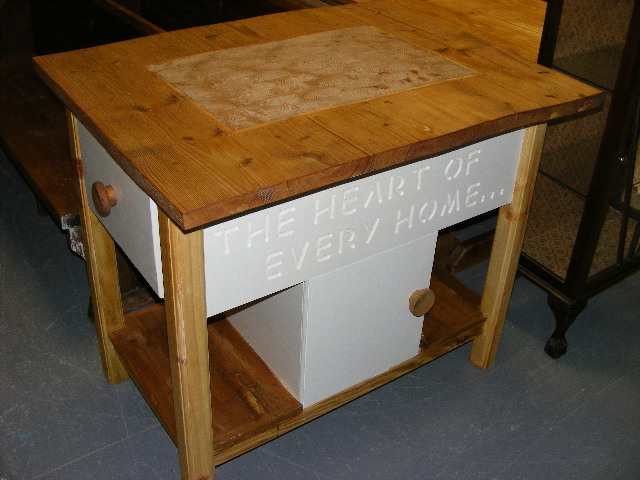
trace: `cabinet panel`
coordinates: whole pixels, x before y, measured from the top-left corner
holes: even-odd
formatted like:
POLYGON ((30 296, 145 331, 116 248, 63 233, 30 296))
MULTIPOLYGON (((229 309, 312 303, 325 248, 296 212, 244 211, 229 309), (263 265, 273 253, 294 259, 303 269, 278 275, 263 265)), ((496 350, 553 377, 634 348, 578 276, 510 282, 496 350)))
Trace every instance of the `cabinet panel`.
MULTIPOLYGON (((208 317, 220 313, 433 233, 443 228, 505 205, 511 201, 517 165, 524 132, 519 130, 482 141, 435 157, 427 158, 374 175, 358 177, 345 183, 207 227, 204 231, 205 268, 208 317)), ((162 279, 156 205, 123 171, 81 124, 79 130, 90 208, 97 212, 91 196, 91 186, 98 181, 113 187, 118 202, 107 217, 98 215, 105 226, 159 296, 163 297, 162 279)))
POLYGON ((424 318, 415 316, 409 312, 409 297, 414 290, 428 289, 437 234, 432 234, 400 246, 319 276, 239 309, 228 315, 230 321, 304 407, 310 406, 358 383, 381 373, 418 354, 424 318))

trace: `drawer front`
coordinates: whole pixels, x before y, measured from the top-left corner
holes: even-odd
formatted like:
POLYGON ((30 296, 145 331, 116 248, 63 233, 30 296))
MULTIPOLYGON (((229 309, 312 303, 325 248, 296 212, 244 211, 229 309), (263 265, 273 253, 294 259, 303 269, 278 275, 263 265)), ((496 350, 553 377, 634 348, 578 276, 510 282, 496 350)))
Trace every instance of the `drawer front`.
POLYGON ((480 142, 439 156, 426 159, 370 176, 359 178, 347 183, 268 208, 207 228, 204 233, 206 272, 220 272, 206 276, 207 309, 210 314, 224 311, 270 294, 419 238, 504 205, 511 201, 523 136, 522 130, 480 142))
POLYGON ((84 176, 89 206, 113 238, 149 284, 160 297, 164 297, 159 238, 157 206, 127 175, 115 162, 108 153, 86 129, 79 122, 78 129, 84 176), (99 214, 92 197, 92 186, 96 181, 113 188, 117 202, 107 217, 99 214))

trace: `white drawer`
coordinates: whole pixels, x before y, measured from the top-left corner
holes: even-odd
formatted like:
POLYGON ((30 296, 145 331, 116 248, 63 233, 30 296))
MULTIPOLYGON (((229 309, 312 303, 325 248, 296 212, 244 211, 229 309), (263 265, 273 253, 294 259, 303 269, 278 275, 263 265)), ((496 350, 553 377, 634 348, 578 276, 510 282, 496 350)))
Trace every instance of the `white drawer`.
POLYGON ((164 298, 160 249, 157 206, 126 174, 82 124, 78 123, 78 130, 85 183, 89 205, 107 230, 157 294, 164 298), (114 189, 118 203, 111 209, 111 213, 107 216, 100 215, 92 198, 92 187, 95 182, 99 182, 114 189))
MULTIPOLYGON (((523 135, 521 130, 480 142, 439 156, 421 160, 380 173, 364 177, 209 227, 204 231, 205 277, 208 316, 223 312, 412 241, 510 202, 523 135)), ((107 229, 161 298, 163 294, 156 204, 130 180, 85 128, 79 126, 81 150, 89 199, 93 182, 99 181, 116 189, 118 202, 108 217, 99 217, 107 229)), ((90 208, 96 209, 90 199, 90 208)))

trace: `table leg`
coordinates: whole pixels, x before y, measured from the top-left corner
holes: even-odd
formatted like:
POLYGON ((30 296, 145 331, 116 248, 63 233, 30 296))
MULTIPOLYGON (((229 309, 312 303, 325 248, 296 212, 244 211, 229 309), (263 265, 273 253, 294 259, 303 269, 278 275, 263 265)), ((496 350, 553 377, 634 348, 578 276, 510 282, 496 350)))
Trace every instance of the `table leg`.
POLYGON ((474 339, 470 359, 471 363, 480 368, 489 368, 494 362, 512 290, 522 245, 523 239, 546 129, 546 124, 541 124, 526 129, 517 173, 512 202, 500 209, 492 250, 480 308, 487 318, 481 335, 474 339))
POLYGON ((168 334, 171 373, 181 473, 182 480, 208 480, 214 478, 213 440, 208 341, 205 301, 203 237, 201 229, 186 234, 163 213, 159 212, 159 217, 165 296, 165 306, 168 334))
POLYGON ((124 320, 116 259, 115 245, 112 238, 88 206, 87 197, 82 170, 76 119, 71 113, 67 112, 71 150, 78 167, 78 191, 81 201, 81 217, 84 239, 85 257, 89 280, 93 310, 101 356, 103 372, 107 380, 111 383, 117 383, 130 378, 118 356, 109 338, 109 332, 119 328, 123 325, 124 320))

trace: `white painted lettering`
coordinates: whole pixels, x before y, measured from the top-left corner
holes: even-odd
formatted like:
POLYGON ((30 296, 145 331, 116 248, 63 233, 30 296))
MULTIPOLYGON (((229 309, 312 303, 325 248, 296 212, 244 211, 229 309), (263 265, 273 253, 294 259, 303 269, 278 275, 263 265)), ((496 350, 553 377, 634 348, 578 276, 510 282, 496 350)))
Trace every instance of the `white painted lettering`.
POLYGON ((451 214, 455 208, 456 212, 460 210, 459 190, 456 190, 454 194, 447 193, 447 198, 446 203, 442 205, 441 217, 448 213, 451 214))
POLYGON ((463 164, 463 160, 459 156, 454 159, 449 160, 444 172, 445 178, 449 181, 458 177, 462 170, 463 164))
POLYGON ((421 223, 425 223, 428 221, 432 220, 436 213, 438 205, 437 201, 433 200, 432 202, 428 201, 423 204, 420 209, 418 217, 421 223), (432 207, 430 214, 426 216, 427 209, 431 203, 432 207))
POLYGON ((416 189, 421 191, 422 185, 422 174, 430 170, 430 165, 425 165, 427 166, 423 166, 418 169, 412 170, 413 173, 417 175, 416 189))
POLYGON ((396 220, 395 233, 398 233, 401 225, 405 223, 407 224, 407 229, 411 229, 413 225, 413 221, 415 206, 412 204, 409 210, 409 215, 406 217, 402 217, 401 209, 397 211, 397 216, 396 220))
POLYGON ((215 232, 214 235, 216 237, 222 237, 223 241, 225 255, 228 255, 230 252, 229 235, 239 230, 239 226, 235 226, 228 228, 215 232))
POLYGON ((247 247, 251 249, 252 245, 253 239, 262 235, 265 243, 269 242, 269 232, 270 214, 266 214, 264 220, 264 226, 255 230, 252 230, 252 224, 250 220, 247 225, 248 225, 247 247))
POLYGON ((329 205, 323 208, 320 208, 320 200, 319 198, 315 200, 315 208, 314 221, 314 225, 318 225, 320 216, 327 214, 332 221, 335 217, 335 204, 336 194, 332 194, 329 205))
POLYGON ((390 177, 389 181, 388 200, 392 200, 394 193, 399 196, 403 196, 404 192, 402 189, 405 182, 404 178, 398 175, 394 175, 390 177), (397 181, 393 180, 397 178, 397 181))
POLYGON ((481 152, 482 151, 478 149, 473 151, 468 155, 468 159, 466 167, 466 176, 470 176, 471 166, 479 161, 479 156, 481 152))
POLYGON ((375 189, 370 191, 364 205, 364 209, 368 207, 370 203, 374 198, 375 197, 379 205, 380 204, 382 203, 382 199, 380 183, 376 181, 375 188, 375 189))
POLYGON ((287 218, 282 218, 294 213, 296 209, 292 206, 282 210, 278 214, 278 219, 277 234, 279 238, 283 238, 288 236, 294 233, 294 229, 290 228, 287 230, 283 230, 286 226, 294 222, 295 217, 290 216, 287 218))
POLYGON ((338 253, 342 254, 347 248, 353 249, 357 246, 353 243, 356 235, 355 231, 349 228, 340 231, 339 236, 339 244, 338 253))
POLYGON ((352 187, 347 189, 343 191, 342 199, 341 212, 343 216, 347 216, 356 213, 357 209, 354 207, 348 208, 348 206, 358 201, 358 197, 354 195, 352 197, 351 195, 356 193, 359 189, 358 185, 352 187))
POLYGON ((310 243, 308 240, 304 245, 300 254, 300 256, 298 259, 296 251, 294 246, 291 249, 291 253, 292 259, 294 263, 295 269, 299 271, 301 268, 304 262, 310 243))
POLYGON ((362 224, 368 234, 367 241, 366 239, 366 244, 370 243, 377 229, 380 222, 380 217, 376 218, 376 219, 372 228, 370 228, 366 222, 362 224))
POLYGON ((317 239, 316 246, 316 260, 318 263, 326 261, 331 258, 331 254, 327 253, 327 254, 322 255, 323 252, 331 248, 332 245, 331 242, 327 242, 333 237, 333 233, 329 233, 322 236, 317 239))
POLYGON ((284 252, 280 250, 271 253, 266 256, 266 260, 265 275, 266 280, 273 280, 278 278, 282 276, 282 273, 279 269, 283 264, 282 260, 277 259, 282 256, 284 252))
POLYGON ((467 188, 467 192, 465 200, 465 206, 468 207, 472 207, 476 205, 477 204, 477 200, 472 200, 479 195, 479 193, 477 189, 480 185, 480 183, 478 182, 471 185, 467 188))

